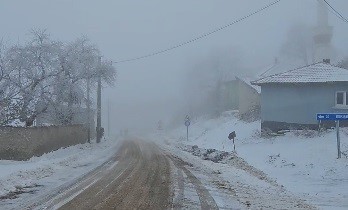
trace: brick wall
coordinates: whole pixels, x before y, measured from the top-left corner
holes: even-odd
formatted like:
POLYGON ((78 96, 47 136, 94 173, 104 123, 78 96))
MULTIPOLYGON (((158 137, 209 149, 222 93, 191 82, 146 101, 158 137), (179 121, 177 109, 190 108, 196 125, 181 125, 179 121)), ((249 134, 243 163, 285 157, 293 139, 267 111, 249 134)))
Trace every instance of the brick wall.
POLYGON ((34 156, 41 156, 42 154, 56 150, 60 148, 87 142, 87 133, 86 128, 82 125, 71 125, 69 126, 58 126, 36 127, 23 128, 9 127, 0 127, 0 159, 15 160, 25 160, 29 159, 34 156))

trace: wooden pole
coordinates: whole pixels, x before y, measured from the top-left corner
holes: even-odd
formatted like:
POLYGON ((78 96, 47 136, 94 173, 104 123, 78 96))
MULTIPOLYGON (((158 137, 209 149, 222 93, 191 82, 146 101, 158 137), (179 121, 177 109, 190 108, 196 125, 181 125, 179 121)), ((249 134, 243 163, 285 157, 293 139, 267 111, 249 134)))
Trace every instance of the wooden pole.
POLYGON ((97 97, 97 126, 96 130, 97 134, 97 143, 100 143, 101 139, 101 57, 99 57, 98 70, 98 80, 97 97))
POLYGON ((88 74, 87 83, 87 126, 88 126, 87 130, 88 134, 88 138, 87 139, 88 143, 91 143, 91 139, 90 141, 91 135, 91 121, 90 116, 91 118, 90 105, 90 79, 88 74))
POLYGON ((188 127, 190 126, 186 126, 187 128, 187 142, 188 140, 188 127))

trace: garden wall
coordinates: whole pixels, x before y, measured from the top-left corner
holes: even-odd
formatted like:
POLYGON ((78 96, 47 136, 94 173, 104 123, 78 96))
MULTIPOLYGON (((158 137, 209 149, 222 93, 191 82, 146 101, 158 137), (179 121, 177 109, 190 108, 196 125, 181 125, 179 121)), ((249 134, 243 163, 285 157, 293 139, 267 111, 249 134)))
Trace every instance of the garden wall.
POLYGON ((0 159, 15 160, 25 160, 29 159, 34 156, 40 156, 45 153, 53 151, 63 147, 66 147, 82 143, 86 143, 87 139, 87 129, 82 125, 72 125, 68 126, 58 126, 36 127, 30 127, 26 128, 22 127, 0 127, 0 159))

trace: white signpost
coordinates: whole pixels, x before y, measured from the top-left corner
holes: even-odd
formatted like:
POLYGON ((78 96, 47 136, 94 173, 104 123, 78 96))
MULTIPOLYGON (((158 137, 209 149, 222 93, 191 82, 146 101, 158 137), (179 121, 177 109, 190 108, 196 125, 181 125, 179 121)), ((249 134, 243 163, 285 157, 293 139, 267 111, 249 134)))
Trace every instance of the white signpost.
POLYGON ((317 120, 321 122, 322 121, 335 121, 336 123, 336 130, 337 142, 337 146, 338 158, 341 158, 340 142, 339 125, 340 121, 343 120, 348 120, 348 113, 321 113, 317 114, 317 120))

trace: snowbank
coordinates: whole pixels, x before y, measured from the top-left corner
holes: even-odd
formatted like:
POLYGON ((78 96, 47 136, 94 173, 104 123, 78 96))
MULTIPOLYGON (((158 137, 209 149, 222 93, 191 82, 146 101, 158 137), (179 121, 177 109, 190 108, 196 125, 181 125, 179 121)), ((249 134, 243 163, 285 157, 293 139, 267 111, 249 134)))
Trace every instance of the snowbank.
POLYGON ((94 143, 90 144, 81 144, 57 150, 43 155, 39 157, 34 157, 27 161, 18 161, 0 160, 0 197, 2 201, 0 205, 1 209, 7 208, 11 201, 12 198, 23 197, 25 193, 35 193, 39 195, 49 191, 58 186, 73 180, 100 165, 113 155, 117 149, 118 145, 118 140, 106 140, 98 144, 94 143))
MULTIPOLYGON (((322 208, 328 209, 332 208, 336 209, 340 208, 344 209, 348 208, 348 158, 343 154, 341 159, 337 159, 337 155, 335 131, 330 131, 320 134, 315 131, 296 131, 288 133, 284 136, 265 138, 260 138, 260 122, 247 123, 240 121, 232 115, 227 115, 217 119, 199 119, 190 126, 189 135, 189 141, 186 140, 186 128, 183 126, 171 132, 169 141, 178 141, 182 144, 193 145, 207 149, 215 149, 229 152, 233 151, 233 144, 227 137, 230 132, 236 131, 236 153, 251 165, 263 171, 280 184, 285 186, 289 190, 297 195, 322 208)), ((341 132, 341 147, 343 152, 347 155, 348 147, 348 133, 346 129, 342 127, 341 132)))

